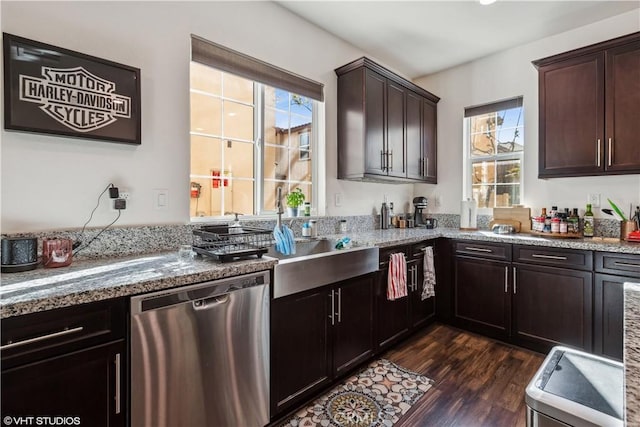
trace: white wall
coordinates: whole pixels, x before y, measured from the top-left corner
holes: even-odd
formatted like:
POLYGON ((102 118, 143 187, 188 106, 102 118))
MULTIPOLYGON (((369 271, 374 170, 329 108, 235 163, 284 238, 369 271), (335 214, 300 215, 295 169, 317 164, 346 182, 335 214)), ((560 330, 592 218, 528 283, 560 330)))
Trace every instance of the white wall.
MULTIPOLYGON (((130 192, 132 198, 117 225, 156 224, 180 224, 189 222, 189 80, 190 34, 195 34, 315 80, 325 84, 326 131, 326 187, 327 215, 368 214, 381 204, 384 193, 399 205, 411 199, 414 186, 346 182, 337 180, 336 119, 336 78, 334 69, 363 55, 360 51, 270 2, 12 2, 3 0, 0 4, 2 31, 140 68, 142 79, 142 145, 135 146, 16 132, 2 131, 2 187, 1 226, 4 233, 80 227, 87 220, 100 192, 111 182, 130 192), (169 189, 169 209, 164 211, 153 210, 152 193, 156 188, 169 189), (342 207, 334 207, 334 193, 342 193, 342 207)), ((104 198, 90 226, 104 226, 116 216, 104 198)))
MULTIPOLYGON (((587 194, 600 192, 603 203, 608 196, 627 211, 630 203, 640 204, 640 175, 572 178, 538 179, 538 89, 537 72, 531 61, 640 30, 640 12, 636 10, 558 35, 515 48, 419 79, 415 83, 443 97, 438 105, 438 186, 415 185, 414 193, 429 197, 440 196, 441 206, 436 208, 431 204, 431 212, 459 213, 462 196, 462 124, 464 108, 520 95, 524 95, 525 150, 523 204, 532 208, 533 212, 539 212, 540 208, 555 205, 561 208, 585 207, 587 194)), ((597 208, 594 215, 602 216, 597 208)))

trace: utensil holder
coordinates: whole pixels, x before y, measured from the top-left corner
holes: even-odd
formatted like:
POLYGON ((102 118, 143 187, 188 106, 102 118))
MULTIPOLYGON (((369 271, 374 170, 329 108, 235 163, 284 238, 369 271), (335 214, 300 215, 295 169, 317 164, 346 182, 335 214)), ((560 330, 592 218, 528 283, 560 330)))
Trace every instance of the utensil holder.
POLYGON ((628 237, 631 232, 636 230, 637 228, 636 222, 631 220, 626 220, 628 221, 621 221, 620 226, 620 240, 628 240, 628 237))

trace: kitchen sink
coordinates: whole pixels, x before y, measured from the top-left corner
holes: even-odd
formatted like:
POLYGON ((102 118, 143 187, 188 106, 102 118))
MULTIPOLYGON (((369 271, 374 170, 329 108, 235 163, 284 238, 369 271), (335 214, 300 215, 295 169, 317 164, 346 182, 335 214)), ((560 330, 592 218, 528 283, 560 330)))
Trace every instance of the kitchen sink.
POLYGON ((274 246, 264 255, 279 259, 278 263, 274 268, 273 297, 278 298, 327 285, 358 276, 376 271, 378 267, 378 247, 356 246, 346 249, 335 249, 335 242, 329 239, 318 239, 306 241, 296 242, 296 254, 290 255, 284 255, 276 252, 274 246))

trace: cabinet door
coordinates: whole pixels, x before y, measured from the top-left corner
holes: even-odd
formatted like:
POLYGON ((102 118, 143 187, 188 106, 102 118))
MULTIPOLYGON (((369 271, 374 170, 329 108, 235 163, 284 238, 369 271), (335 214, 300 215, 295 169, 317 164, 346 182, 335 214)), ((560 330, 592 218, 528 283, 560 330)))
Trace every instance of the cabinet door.
POLYGON ((456 323, 463 328, 471 330, 499 339, 507 339, 509 335, 510 317, 509 270, 509 264, 494 261, 475 258, 462 257, 458 256, 455 260, 454 296, 455 301, 454 310, 454 315, 456 323))
POLYGON ((617 48, 606 50, 606 102, 605 106, 606 116, 605 122, 606 126, 607 149, 606 170, 613 171, 640 172, 640 143, 639 139, 640 131, 640 40, 617 48))
POLYGON ((335 375, 339 376, 353 367, 371 356, 373 351, 373 305, 374 275, 370 274, 350 280, 339 285, 333 292, 335 312, 333 317, 334 331, 333 361, 335 375))
POLYGON ((432 297, 422 300, 422 294, 424 278, 424 273, 423 258, 417 258, 411 267, 413 270, 414 283, 411 287, 410 296, 410 326, 413 330, 419 328, 427 324, 435 315, 435 297, 432 297))
POLYGON ((588 271, 581 271, 551 267, 532 266, 521 264, 514 264, 513 303, 513 338, 515 343, 544 353, 548 352, 553 346, 562 344, 588 351, 592 351, 592 273, 588 271))
POLYGON ((422 129, 421 125, 422 121, 422 98, 412 92, 407 91, 406 98, 406 138, 407 178, 422 180, 424 175, 423 164, 423 160, 422 129))
MULTIPOLYGON (((71 417, 73 423, 80 425, 95 426, 125 426, 126 407, 124 364, 126 351, 124 341, 119 341, 111 344, 102 345, 10 369, 2 371, 2 411, 4 417, 71 417)), ((52 419, 47 425, 55 424, 52 419)))
POLYGON ((330 382, 329 347, 329 313, 330 291, 325 289, 272 300, 271 307, 271 385, 272 415, 292 407, 309 397, 330 382))
POLYGON ((422 125, 423 143, 424 171, 424 181, 435 184, 437 183, 437 131, 436 104, 429 101, 424 101, 423 106, 423 120, 422 125))
POLYGON ((594 281, 594 353, 620 360, 623 358, 623 326, 624 304, 624 294, 623 285, 625 281, 635 281, 631 278, 601 274, 596 273, 594 281))
POLYGON ((378 279, 376 285, 376 293, 375 297, 377 313, 376 318, 376 343, 379 350, 387 348, 392 344, 406 335, 409 331, 409 299, 405 297, 391 301, 387 300, 388 267, 378 272, 378 279))
POLYGON ((405 158, 404 148, 405 144, 405 116, 404 112, 405 104, 405 89, 401 86, 387 80, 387 145, 386 149, 387 157, 387 172, 389 176, 402 177, 406 177, 405 158))
POLYGON ((604 171, 604 54, 601 52, 582 56, 540 68, 539 79, 539 177, 593 175, 604 171))
POLYGON ((385 116, 385 105, 386 79, 374 72, 366 69, 365 84, 365 154, 365 173, 380 175, 387 175, 386 160, 386 139, 385 116))

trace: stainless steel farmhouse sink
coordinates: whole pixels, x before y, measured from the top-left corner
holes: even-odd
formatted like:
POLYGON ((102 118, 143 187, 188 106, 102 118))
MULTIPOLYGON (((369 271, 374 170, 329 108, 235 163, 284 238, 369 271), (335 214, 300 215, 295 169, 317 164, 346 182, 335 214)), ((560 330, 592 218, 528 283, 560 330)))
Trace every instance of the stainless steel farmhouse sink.
POLYGON ((296 255, 283 255, 275 251, 272 246, 265 255, 279 259, 278 263, 274 268, 273 298, 278 298, 341 281, 354 277, 373 272, 378 269, 378 247, 358 246, 347 249, 335 249, 335 242, 327 239, 296 242, 296 255))

